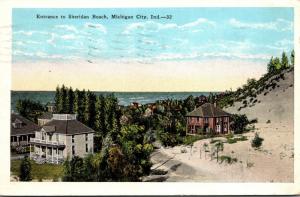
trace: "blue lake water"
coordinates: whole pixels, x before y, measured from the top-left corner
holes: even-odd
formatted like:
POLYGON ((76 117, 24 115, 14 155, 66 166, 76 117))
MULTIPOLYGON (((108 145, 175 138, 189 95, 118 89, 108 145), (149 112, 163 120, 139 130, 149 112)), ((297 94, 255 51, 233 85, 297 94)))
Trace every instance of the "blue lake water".
MULTIPOLYGON (((129 105, 133 102, 137 102, 141 104, 152 103, 158 100, 173 99, 184 99, 191 95, 196 96, 204 95, 208 95, 210 93, 208 92, 113 92, 117 98, 120 105, 129 105)), ((11 94, 11 104, 12 110, 15 110, 16 103, 18 99, 29 99, 34 101, 38 101, 43 104, 45 104, 49 102, 54 102, 55 92, 56 91, 12 91, 11 94)), ((97 95, 104 94, 108 94, 113 93, 111 92, 93 92, 97 95)))

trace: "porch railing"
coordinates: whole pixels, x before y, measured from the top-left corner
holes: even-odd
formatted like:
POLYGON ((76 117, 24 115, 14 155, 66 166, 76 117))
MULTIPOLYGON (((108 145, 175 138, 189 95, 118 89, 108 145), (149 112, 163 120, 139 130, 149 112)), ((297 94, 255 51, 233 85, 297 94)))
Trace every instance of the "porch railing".
POLYGON ((56 141, 50 140, 52 141, 46 140, 45 140, 34 138, 30 138, 30 142, 39 143, 43 144, 56 145, 65 145, 65 143, 60 141, 56 141))

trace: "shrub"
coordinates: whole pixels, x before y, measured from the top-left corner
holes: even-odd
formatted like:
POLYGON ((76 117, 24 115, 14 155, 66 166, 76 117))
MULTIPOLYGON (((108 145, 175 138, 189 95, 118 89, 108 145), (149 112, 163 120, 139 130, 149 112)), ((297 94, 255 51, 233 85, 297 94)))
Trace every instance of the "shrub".
POLYGON ((213 144, 217 142, 220 142, 220 140, 211 139, 210 142, 210 144, 213 144))
POLYGON ((210 127, 209 130, 207 134, 207 137, 211 138, 215 136, 215 133, 214 132, 210 127))
POLYGON ((31 164, 29 159, 28 156, 25 156, 21 163, 20 168, 20 180, 23 181, 30 181, 31 179, 31 164))
POLYGON ((255 136, 253 140, 252 141, 251 146, 254 148, 258 148, 262 145, 262 141, 265 140, 263 138, 259 137, 258 133, 255 133, 255 136))
POLYGON ((237 142, 238 141, 246 141, 247 139, 247 137, 245 136, 240 136, 242 137, 232 138, 227 138, 227 143, 232 144, 237 142))
POLYGON ((227 141, 227 143, 232 144, 237 142, 236 138, 228 138, 227 141))
POLYGON ((183 140, 183 144, 188 145, 192 144, 196 141, 203 139, 203 137, 199 136, 189 136, 191 135, 184 137, 183 140))
POLYGON ((251 120, 250 120, 249 124, 253 124, 258 122, 258 119, 256 118, 251 120))
POLYGON ((254 165, 254 163, 250 162, 247 161, 247 168, 253 167, 254 165))
POLYGON ((196 133, 201 135, 205 134, 205 132, 204 128, 200 128, 202 127, 198 128, 197 127, 196 133))
POLYGON ((233 138, 235 136, 231 133, 227 135, 226 136, 227 140, 229 138, 233 138))
POLYGON ((245 129, 246 127, 249 123, 249 121, 246 115, 242 114, 244 115, 233 114, 232 117, 232 124, 230 125, 231 129, 232 130, 236 132, 234 133, 242 133, 245 129))
POLYGON ((179 151, 181 151, 181 153, 187 153, 187 149, 185 148, 183 148, 179 151))
POLYGON ((230 164, 237 162, 237 158, 231 158, 230 156, 222 155, 220 158, 220 163, 224 163, 223 162, 230 164))

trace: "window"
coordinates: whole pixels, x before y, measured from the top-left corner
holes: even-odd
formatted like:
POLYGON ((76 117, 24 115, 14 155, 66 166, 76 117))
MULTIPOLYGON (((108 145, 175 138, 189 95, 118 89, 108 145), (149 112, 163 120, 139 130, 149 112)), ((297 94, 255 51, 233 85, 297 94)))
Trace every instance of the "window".
POLYGON ((74 143, 74 135, 72 135, 72 143, 74 143))
POLYGON ((85 141, 88 141, 88 134, 85 134, 85 141))
POLYGON ((86 144, 86 152, 88 152, 88 144, 86 144))
POLYGON ((49 141, 52 141, 52 135, 49 135, 49 141))
POLYGON ((208 118, 204 118, 204 122, 207 123, 208 123, 209 119, 208 121, 208 118))
POLYGON ((45 140, 45 136, 43 132, 42 133, 42 140, 45 140))
POLYGON ((200 118, 198 116, 197 118, 197 122, 200 122, 200 118))
POLYGON ((74 157, 75 153, 75 146, 73 144, 72 149, 72 154, 74 157))
POLYGON ((221 131, 221 126, 220 125, 216 125, 216 129, 219 134, 221 131))

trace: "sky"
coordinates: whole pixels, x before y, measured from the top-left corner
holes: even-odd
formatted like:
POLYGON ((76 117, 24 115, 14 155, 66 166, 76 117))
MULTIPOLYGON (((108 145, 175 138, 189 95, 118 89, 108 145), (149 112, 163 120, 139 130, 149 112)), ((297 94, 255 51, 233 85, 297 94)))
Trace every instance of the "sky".
POLYGON ((280 56, 283 51, 289 53, 293 48, 293 8, 287 8, 157 8, 138 9, 134 8, 118 9, 13 9, 13 51, 12 90, 54 90, 57 85, 65 84, 73 87, 104 91, 221 91, 232 88, 234 89, 241 85, 250 77, 257 78, 266 72, 266 65, 271 56, 280 56), (36 14, 43 15, 58 15, 59 19, 36 19, 36 14), (133 16, 134 19, 111 19, 111 14, 133 16), (90 19, 68 19, 68 14, 75 15, 88 15, 90 19), (163 16, 170 15, 172 19, 150 19, 151 14, 163 16), (92 19, 93 14, 100 16, 106 15, 109 19, 92 19), (136 19, 136 15, 148 16, 148 19, 136 19), (61 15, 65 15, 67 19, 60 19, 61 15))

